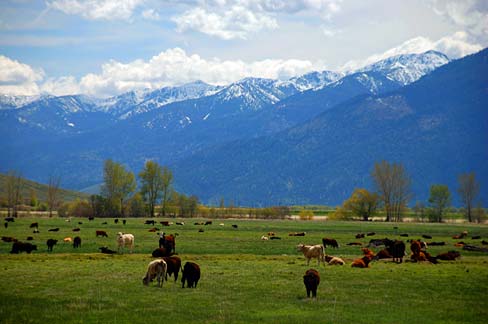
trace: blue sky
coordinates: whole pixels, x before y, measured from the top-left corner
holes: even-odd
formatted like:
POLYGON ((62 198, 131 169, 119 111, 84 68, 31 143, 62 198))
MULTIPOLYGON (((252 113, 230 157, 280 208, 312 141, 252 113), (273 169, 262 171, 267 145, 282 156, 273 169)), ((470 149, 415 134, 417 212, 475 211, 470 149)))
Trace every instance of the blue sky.
POLYGON ((4 0, 0 4, 0 94, 33 95, 48 93, 60 95, 81 93, 101 97, 115 95, 129 90, 176 85, 198 80, 214 84, 226 84, 248 76, 284 79, 315 70, 350 70, 389 56, 404 53, 416 53, 435 48, 454 59, 478 51, 488 45, 488 2, 471 0, 460 1, 450 0, 287 0, 48 0, 44 1, 4 0))

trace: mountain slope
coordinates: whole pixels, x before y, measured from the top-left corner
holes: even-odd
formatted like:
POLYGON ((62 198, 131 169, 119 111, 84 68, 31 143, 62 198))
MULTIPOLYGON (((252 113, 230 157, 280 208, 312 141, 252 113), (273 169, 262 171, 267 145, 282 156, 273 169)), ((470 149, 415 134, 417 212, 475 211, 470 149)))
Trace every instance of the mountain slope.
MULTIPOLYGON (((371 187, 370 173, 375 162, 384 160, 403 163, 412 178, 415 199, 426 201, 429 186, 436 183, 447 184, 454 196, 457 185, 457 175, 474 170, 480 183, 488 183, 488 108, 488 49, 483 51, 443 66, 418 81, 396 91, 377 96, 360 97, 334 107, 308 122, 274 135, 252 140, 240 141, 202 152, 173 166, 179 190, 197 195, 207 202, 215 202, 222 197, 243 204, 256 203, 261 205, 304 203, 339 204, 350 195, 355 187, 371 187)), ((488 199, 488 190, 485 186, 482 192, 482 199, 488 199)))

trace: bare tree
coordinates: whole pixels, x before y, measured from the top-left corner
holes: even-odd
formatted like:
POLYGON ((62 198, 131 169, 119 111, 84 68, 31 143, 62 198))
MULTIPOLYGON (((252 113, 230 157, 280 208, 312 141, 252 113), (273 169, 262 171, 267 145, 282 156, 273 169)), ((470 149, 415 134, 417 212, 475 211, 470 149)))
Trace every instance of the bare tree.
POLYGON ((21 196, 23 181, 20 173, 12 170, 7 173, 6 186, 7 195, 8 211, 8 217, 12 216, 17 217, 17 206, 21 200, 21 196))
POLYGON ((53 210, 57 209, 59 204, 60 182, 60 176, 55 176, 51 175, 48 182, 47 201, 48 208, 49 212, 49 217, 52 217, 52 214, 53 210))
POLYGON ((473 209, 476 197, 478 196, 480 187, 479 183, 476 180, 474 172, 462 174, 458 177, 458 181, 459 185, 458 192, 460 196, 462 204, 464 205, 465 209, 466 216, 469 222, 473 222, 473 209))
POLYGON ((382 161, 379 163, 375 163, 374 168, 372 172, 372 176, 385 209, 386 213, 386 221, 400 221, 402 214, 405 209, 410 197, 410 179, 405 170, 402 164, 391 164, 386 161, 382 161))

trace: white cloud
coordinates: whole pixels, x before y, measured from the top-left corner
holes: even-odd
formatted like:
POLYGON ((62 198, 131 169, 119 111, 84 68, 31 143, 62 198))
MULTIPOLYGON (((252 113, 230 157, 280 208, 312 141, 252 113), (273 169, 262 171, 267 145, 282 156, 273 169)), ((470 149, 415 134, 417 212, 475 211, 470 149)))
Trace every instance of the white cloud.
POLYGON ((148 20, 156 20, 154 21, 160 20, 161 17, 160 16, 158 12, 153 9, 147 9, 142 12, 143 19, 144 18, 148 20))
POLYGON ((306 11, 314 15, 318 15, 324 19, 330 19, 332 15, 340 11, 340 6, 341 0, 230 0, 215 0, 213 1, 189 1, 194 5, 199 5, 179 15, 175 15, 172 19, 177 25, 177 31, 182 32, 193 30, 226 40, 237 39, 247 39, 250 34, 266 29, 275 29, 279 26, 276 16, 279 14, 294 14, 298 12, 306 11))
POLYGON ((435 50, 444 53, 451 59, 459 58, 478 51, 484 48, 477 43, 464 31, 460 31, 435 41, 433 41, 428 38, 420 36, 408 40, 396 47, 390 49, 382 53, 372 55, 363 60, 352 60, 343 65, 339 70, 346 71, 352 71, 362 67, 390 57, 402 54, 421 53, 431 50, 435 50))
POLYGON ((155 89, 165 86, 178 85, 199 80, 209 83, 223 85, 248 77, 257 77, 281 79, 285 79, 311 71, 324 68, 323 66, 304 60, 286 60, 272 59, 252 62, 248 63, 240 60, 221 60, 217 58, 207 60, 195 54, 190 56, 183 50, 179 48, 173 48, 163 52, 147 61, 141 60, 136 60, 129 63, 123 63, 112 60, 102 65, 102 72, 98 74, 89 74, 81 78, 79 85, 81 93, 97 96, 109 96, 135 89, 155 89))
POLYGON ((277 21, 273 18, 261 13, 255 13, 247 8, 239 6, 234 6, 229 10, 219 13, 209 12, 202 8, 196 8, 188 11, 179 16, 173 17, 173 21, 177 24, 177 31, 182 32, 193 30, 197 31, 226 40, 235 39, 235 38, 246 39, 250 33, 254 33, 264 29, 273 29, 277 28, 277 21))
POLYGON ((488 2, 485 0, 465 0, 461 1, 457 0, 431 0, 432 7, 437 14, 445 17, 453 23, 460 27, 463 27, 468 33, 486 38, 488 34, 488 2))
POLYGON ((59 10, 70 15, 79 15, 86 19, 95 20, 129 20, 132 16, 136 8, 144 2, 144 0, 54 0, 46 3, 49 8, 59 10))
POLYGON ((34 95, 39 93, 39 88, 37 83, 43 79, 44 73, 41 69, 37 70, 28 65, 9 58, 4 56, 0 55, 0 94, 19 95, 34 95))
POLYGON ((78 82, 75 77, 69 76, 63 76, 65 77, 54 78, 50 78, 43 82, 40 86, 40 91, 43 93, 48 93, 57 96, 69 95, 82 93, 78 82))

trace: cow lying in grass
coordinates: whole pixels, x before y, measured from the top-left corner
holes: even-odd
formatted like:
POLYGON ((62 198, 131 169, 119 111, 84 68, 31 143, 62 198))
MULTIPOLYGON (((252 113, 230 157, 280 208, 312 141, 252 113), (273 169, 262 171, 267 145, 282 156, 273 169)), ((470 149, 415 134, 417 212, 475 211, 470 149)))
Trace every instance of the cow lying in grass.
POLYGON ((303 254, 307 260, 307 265, 309 265, 310 259, 315 258, 317 258, 318 262, 319 267, 320 266, 320 262, 323 261, 324 257, 324 247, 321 245, 308 245, 301 244, 297 245, 297 251, 302 252, 303 254))
POLYGON ((150 282, 155 278, 157 278, 158 286, 162 288, 163 283, 165 278, 167 269, 167 265, 165 261, 161 259, 157 259, 159 260, 154 260, 149 263, 145 277, 142 280, 144 285, 148 286, 150 282))
POLYGON ((341 258, 327 255, 324 256, 324 261, 329 265, 343 265, 346 263, 341 258))
POLYGON ((351 263, 351 267, 368 268, 369 266, 369 264, 372 258, 370 256, 366 255, 361 258, 354 260, 352 264, 351 263))

